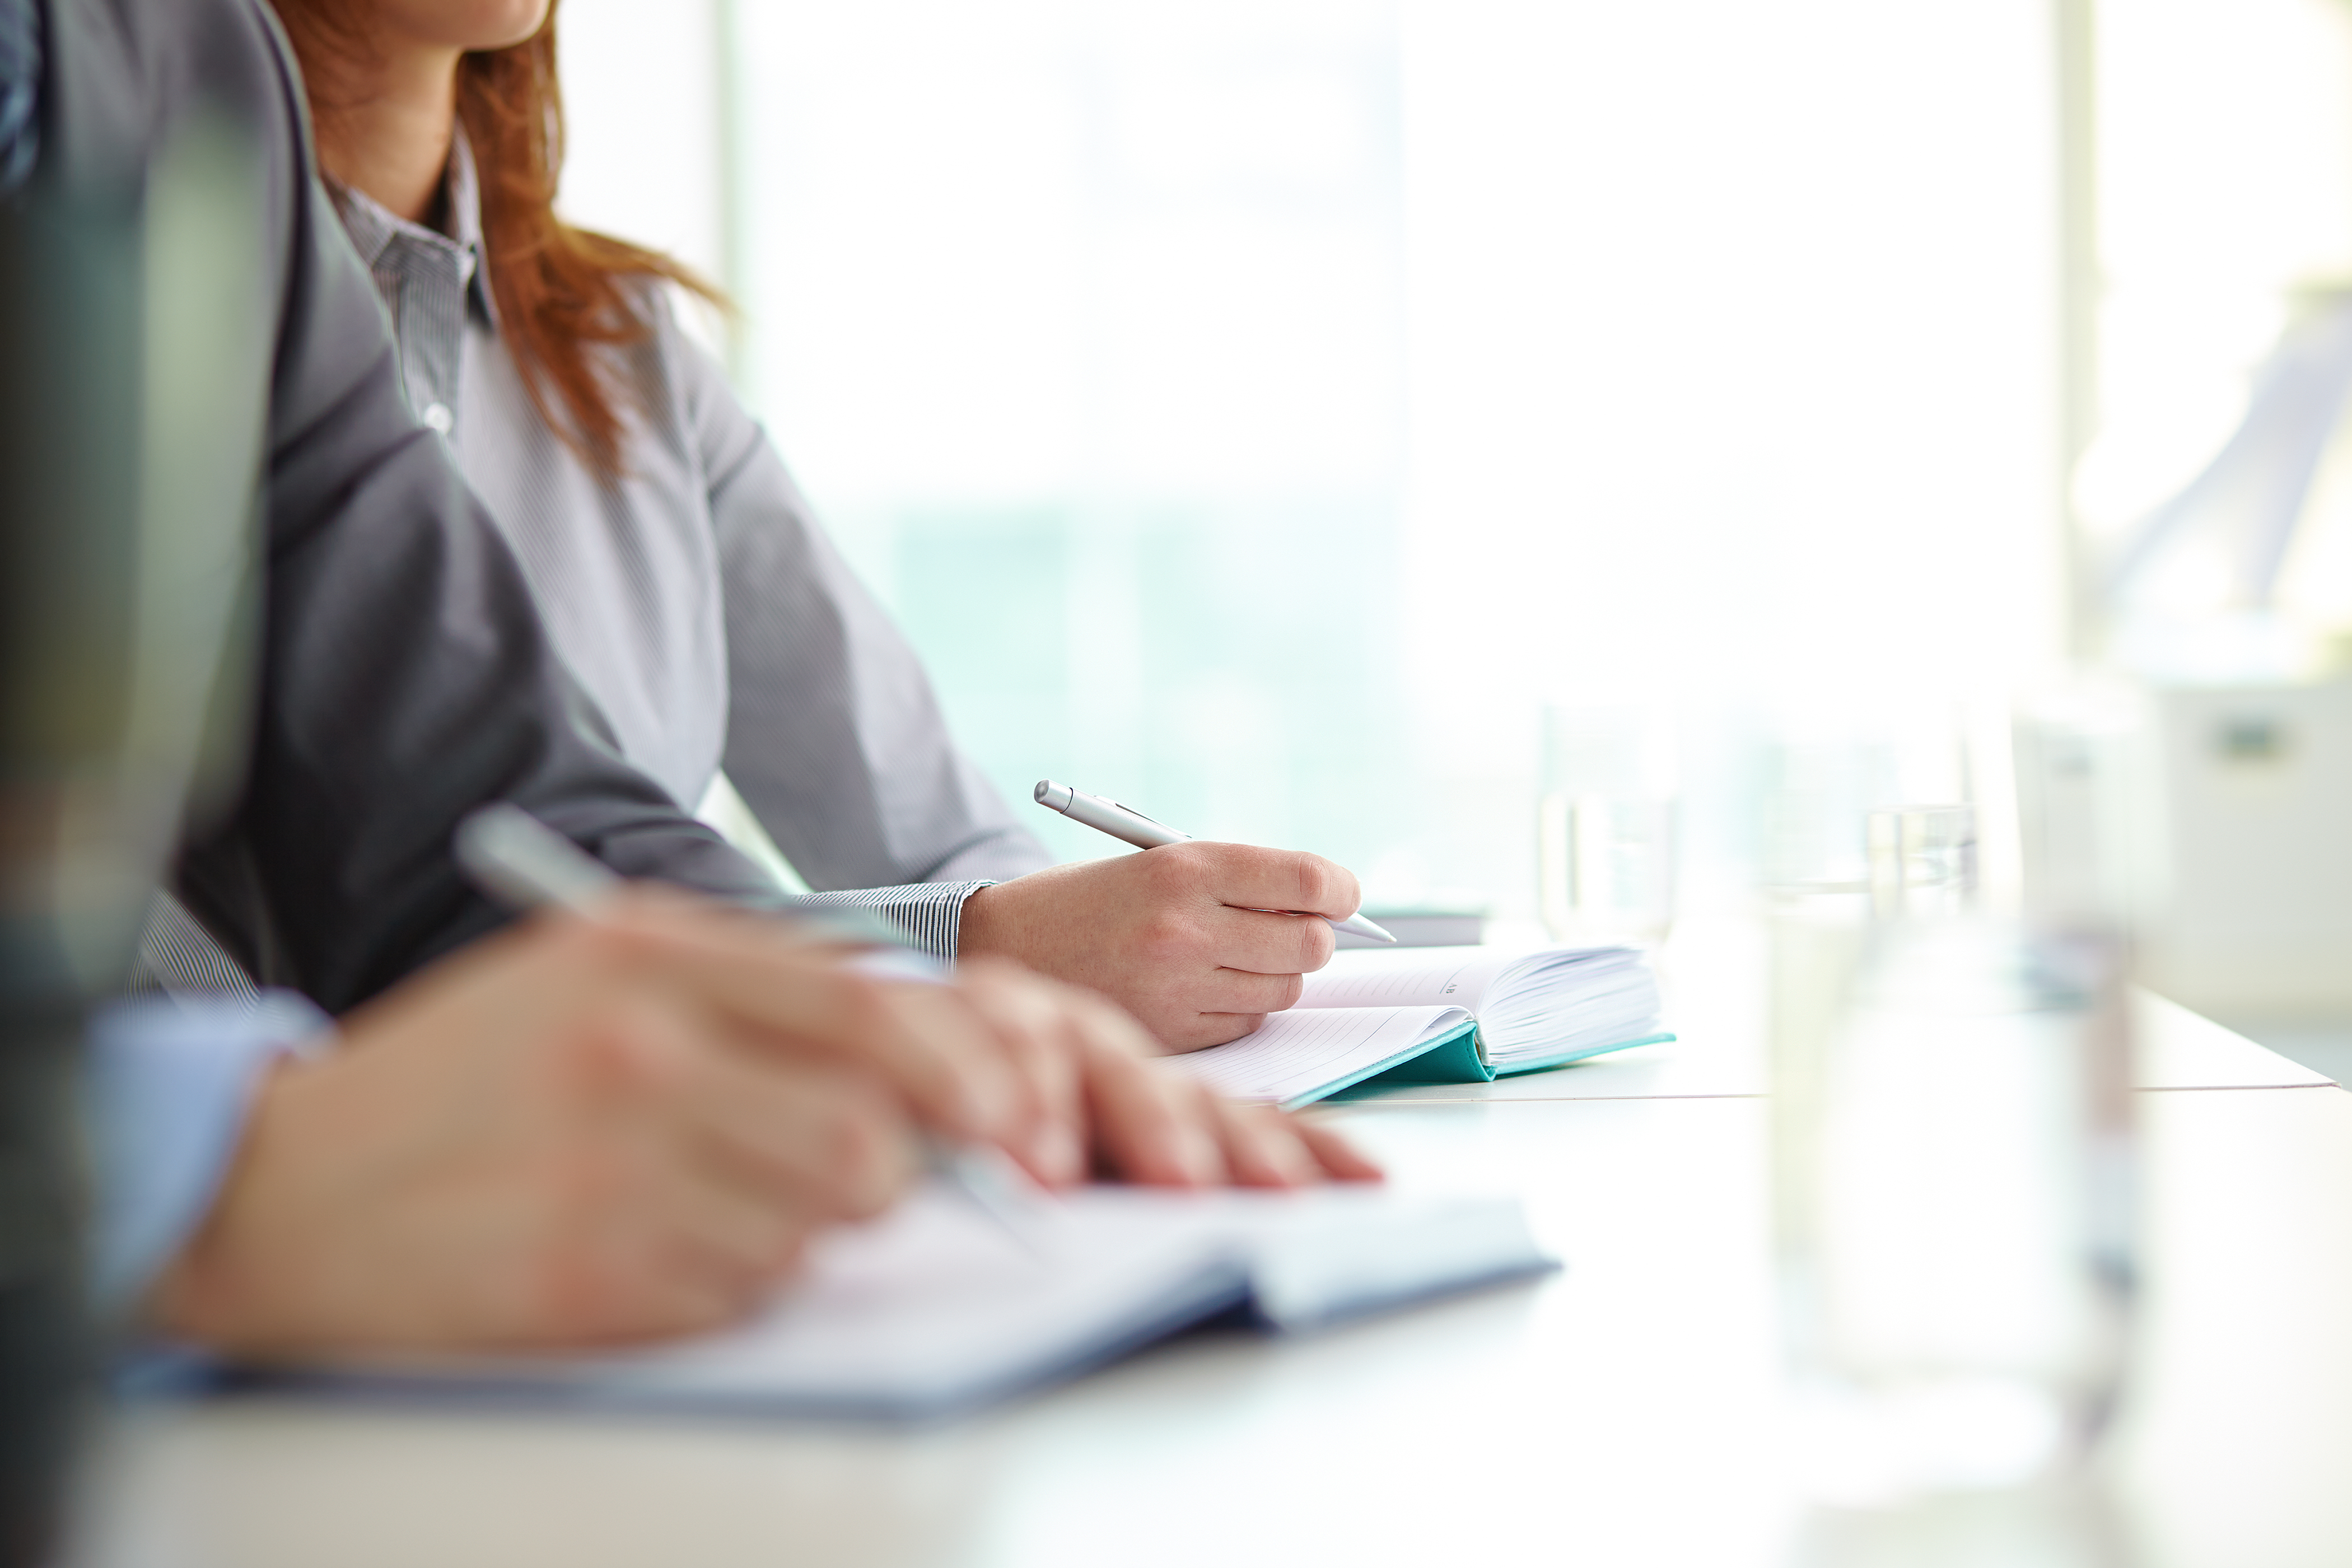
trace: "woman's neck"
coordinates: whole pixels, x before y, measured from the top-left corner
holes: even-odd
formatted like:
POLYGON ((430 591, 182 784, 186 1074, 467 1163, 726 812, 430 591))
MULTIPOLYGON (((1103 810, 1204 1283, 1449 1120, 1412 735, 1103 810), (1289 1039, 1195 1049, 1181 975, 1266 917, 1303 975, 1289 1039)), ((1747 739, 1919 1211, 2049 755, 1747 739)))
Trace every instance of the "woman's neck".
POLYGON ((456 121, 456 79, 461 51, 439 47, 407 47, 385 38, 364 71, 336 83, 332 113, 321 117, 319 131, 320 155, 326 173, 338 183, 362 192, 396 216, 429 226, 442 226, 443 188, 456 121))

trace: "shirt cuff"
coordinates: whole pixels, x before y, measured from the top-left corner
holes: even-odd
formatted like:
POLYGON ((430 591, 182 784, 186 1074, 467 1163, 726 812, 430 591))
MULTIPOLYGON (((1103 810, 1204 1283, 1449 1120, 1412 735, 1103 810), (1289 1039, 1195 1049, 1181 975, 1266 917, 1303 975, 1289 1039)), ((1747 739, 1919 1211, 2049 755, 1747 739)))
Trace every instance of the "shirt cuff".
POLYGON ((943 961, 952 961, 957 953, 961 907, 966 900, 976 891, 997 884, 992 880, 969 880, 795 895, 784 901, 783 913, 794 910, 856 910, 872 913, 901 931, 914 949, 943 961))
POLYGON ((96 1169, 96 1233, 89 1254, 94 1300, 108 1313, 128 1313, 156 1274, 187 1240, 209 1209, 240 1138, 255 1087, 270 1063, 281 1054, 317 1048, 331 1035, 331 1021, 306 999, 289 992, 270 991, 236 998, 142 996, 105 1006, 92 1019, 86 1068, 89 1135, 96 1169))

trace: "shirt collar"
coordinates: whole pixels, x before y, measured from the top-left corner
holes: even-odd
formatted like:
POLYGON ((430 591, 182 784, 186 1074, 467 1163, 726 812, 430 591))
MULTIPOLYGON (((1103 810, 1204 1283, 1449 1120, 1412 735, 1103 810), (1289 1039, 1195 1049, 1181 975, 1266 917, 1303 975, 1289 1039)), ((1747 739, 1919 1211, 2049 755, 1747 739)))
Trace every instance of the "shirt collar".
POLYGON ((479 189, 476 165, 463 125, 455 127, 444 188, 451 235, 446 235, 400 217, 355 187, 336 186, 335 194, 346 230, 371 269, 378 268, 393 247, 401 243, 436 249, 456 256, 463 270, 470 300, 495 328, 499 323, 497 306, 487 276, 481 236, 479 189))

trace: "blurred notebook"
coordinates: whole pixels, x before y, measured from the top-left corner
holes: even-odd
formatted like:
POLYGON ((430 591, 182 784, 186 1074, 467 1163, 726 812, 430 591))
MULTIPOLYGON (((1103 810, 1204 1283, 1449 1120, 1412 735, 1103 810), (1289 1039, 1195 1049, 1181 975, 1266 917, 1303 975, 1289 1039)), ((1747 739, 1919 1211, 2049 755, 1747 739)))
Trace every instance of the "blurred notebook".
POLYGON ((1385 943, 1345 931, 1335 931, 1335 944, 1341 950, 1357 948, 1381 950, 1391 947, 1424 947, 1475 945, 1485 941, 1487 917, 1484 910, 1367 907, 1361 911, 1365 917, 1389 932, 1395 942, 1385 943))
POLYGON ((1659 1028, 1659 993, 1645 952, 1624 946, 1555 946, 1532 949, 1474 947, 1341 951, 1322 972, 1307 976, 1300 1003, 1240 1040, 1170 1059, 1226 1095, 1297 1107, 1364 1082, 1473 1082, 1552 1068, 1606 1052, 1674 1038, 1659 1028))
POLYGON ((1345 1185, 1289 1194, 1235 1192, 1190 1194, 1101 1186, 1038 1204, 1028 1248, 946 1189, 925 1189, 877 1223, 831 1232, 814 1247, 809 1267, 757 1321, 730 1332, 654 1349, 585 1357, 412 1358, 249 1373, 274 1386, 599 1407, 901 1419, 949 1415, 1066 1377, 1192 1324, 1244 1309, 1261 1324, 1287 1331, 1558 1267, 1534 1242, 1515 1198, 1404 1198, 1374 1185, 1345 1185))

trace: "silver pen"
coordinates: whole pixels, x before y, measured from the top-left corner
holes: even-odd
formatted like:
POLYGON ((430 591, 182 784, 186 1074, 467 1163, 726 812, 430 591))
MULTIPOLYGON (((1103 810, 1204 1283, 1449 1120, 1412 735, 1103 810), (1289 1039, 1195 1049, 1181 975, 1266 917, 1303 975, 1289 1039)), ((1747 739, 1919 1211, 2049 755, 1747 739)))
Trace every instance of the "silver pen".
MULTIPOLYGON (((1192 837, 1114 801, 1087 794, 1050 780, 1038 781, 1033 795, 1038 804, 1137 847, 1148 849, 1192 840, 1192 837)), ((1394 943, 1394 936, 1357 912, 1342 920, 1325 920, 1333 929, 1379 942, 1394 943)), ((1275 912, 1305 915, 1307 911, 1283 910, 1275 912)))
MULTIPOLYGON (((622 878, 520 807, 501 802, 475 810, 461 822, 454 845, 459 866, 487 892, 516 910, 551 906, 590 920, 597 918, 604 901, 623 886, 622 878)), ((1028 1219, 1034 1205, 1034 1184, 999 1151, 990 1147, 960 1145, 925 1132, 919 1137, 927 1170, 956 1190, 1029 1252, 1040 1250, 1028 1219)), ((905 976, 904 967, 892 966, 892 977, 905 976)), ((892 952, 894 960, 918 956, 892 952)))

